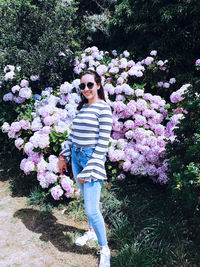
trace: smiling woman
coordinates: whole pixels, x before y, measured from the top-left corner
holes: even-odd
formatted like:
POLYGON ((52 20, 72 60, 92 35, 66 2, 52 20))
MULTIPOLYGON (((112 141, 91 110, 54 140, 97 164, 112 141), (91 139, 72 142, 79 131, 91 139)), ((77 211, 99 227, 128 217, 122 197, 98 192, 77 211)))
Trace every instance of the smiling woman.
POLYGON ((102 180, 106 180, 105 161, 105 155, 107 151, 112 127, 112 116, 110 106, 105 102, 105 98, 100 76, 95 71, 89 70, 82 74, 79 87, 81 91, 81 101, 77 108, 79 111, 73 121, 72 126, 72 130, 68 139, 65 143, 63 151, 60 153, 59 168, 60 173, 62 174, 64 169, 68 170, 65 161, 68 162, 71 155, 72 160, 72 166, 73 174, 82 194, 84 198, 85 207, 88 218, 89 226, 89 230, 81 237, 76 240, 76 245, 81 246, 90 240, 97 240, 101 249, 100 252, 100 263, 99 267, 110 267, 110 251, 107 244, 106 231, 103 217, 99 209, 100 194, 102 186, 102 180))
POLYGON ((79 87, 82 91, 83 96, 87 99, 89 105, 96 102, 101 99, 100 98, 98 95, 98 91, 100 88, 100 83, 96 83, 95 78, 93 75, 89 74, 85 74, 81 79, 81 83, 79 87))
POLYGON ((92 70, 87 70, 89 71, 86 71, 82 74, 80 83, 79 87, 81 91, 81 101, 77 109, 80 110, 84 104, 91 104, 98 101, 98 100, 102 100, 106 102, 104 92, 104 90, 101 83, 101 78, 98 73, 92 70))

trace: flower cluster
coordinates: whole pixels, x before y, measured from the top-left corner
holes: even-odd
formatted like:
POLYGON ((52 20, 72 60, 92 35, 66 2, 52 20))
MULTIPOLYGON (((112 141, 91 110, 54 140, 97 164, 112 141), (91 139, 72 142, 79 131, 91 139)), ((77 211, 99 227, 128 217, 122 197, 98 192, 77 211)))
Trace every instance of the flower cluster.
MULTIPOLYGON (((155 50, 151 51, 149 56, 144 59, 140 61, 135 61, 130 57, 130 53, 128 51, 124 51, 122 54, 118 55, 116 50, 112 50, 112 55, 106 51, 99 51, 98 47, 93 46, 88 48, 82 53, 80 57, 76 57, 74 65, 74 73, 79 74, 84 70, 89 68, 97 71, 99 75, 103 77, 103 81, 107 84, 117 85, 121 85, 128 82, 129 78, 135 79, 140 78, 144 76, 147 70, 152 68, 162 71, 167 71, 167 66, 168 60, 161 61, 157 59, 157 51, 155 50)), ((168 88, 177 81, 175 78, 170 78, 170 81, 161 81, 157 82, 157 87, 161 87, 168 88)), ((109 86, 109 93, 114 95, 113 87, 109 86)))
POLYGON ((200 71, 200 59, 198 59, 195 61, 195 65, 198 71, 199 69, 200 71))
MULTIPOLYGON (((76 113, 76 109, 77 105, 81 98, 75 93, 68 94, 68 92, 64 92, 60 97, 53 95, 51 88, 46 88, 41 94, 41 96, 37 95, 34 105, 35 112, 32 113, 32 117, 28 120, 22 119, 18 121, 14 122, 9 125, 6 121, 2 126, 2 131, 8 134, 9 138, 15 139, 15 145, 20 151, 22 148, 27 157, 22 160, 20 166, 21 170, 23 170, 25 174, 29 174, 32 172, 37 172, 37 180, 42 188, 51 188, 50 192, 53 198, 57 201, 61 196, 70 197, 77 197, 80 193, 79 191, 71 179, 67 176, 59 174, 58 165, 58 157, 51 153, 58 151, 56 150, 61 147, 61 143, 67 138, 70 132, 70 125, 72 120, 76 113), (57 107, 57 104, 61 104, 65 95, 66 97, 65 109, 57 107), (29 139, 27 139, 27 132, 29 132, 29 139), (57 139, 61 140, 59 145, 57 139)), ((70 88, 74 86, 69 84, 70 88)), ((62 84, 60 88, 64 88, 62 84)))
POLYGON ((186 84, 184 85, 180 88, 180 89, 175 92, 172 93, 170 97, 171 102, 173 103, 177 103, 183 100, 184 99, 183 96, 187 89, 190 85, 191 84, 186 84))
MULTIPOLYGON (((25 79, 22 79, 19 84, 15 84, 11 89, 11 92, 9 92, 3 96, 3 100, 6 102, 8 101, 12 101, 18 104, 20 104, 24 102, 32 97, 32 91, 30 87, 29 86, 29 81, 25 79)), ((15 79, 17 75, 20 71, 21 69, 20 67, 16 67, 11 65, 7 65, 4 69, 4 73, 5 73, 4 77, 3 77, 5 81, 11 80, 15 80, 15 79)))
POLYGON ((166 166, 167 168, 166 161, 161 160, 165 157, 165 145, 167 140, 166 135, 166 130, 163 122, 167 114, 166 108, 166 102, 158 96, 154 96, 148 93, 144 93, 144 90, 140 89, 136 89, 134 93, 134 98, 122 107, 123 102, 119 101, 112 103, 113 111, 113 129, 111 145, 108 152, 110 161, 120 161, 120 166, 122 170, 126 172, 128 171, 134 175, 147 175, 154 179, 158 176, 157 180, 161 183, 167 183, 166 166))

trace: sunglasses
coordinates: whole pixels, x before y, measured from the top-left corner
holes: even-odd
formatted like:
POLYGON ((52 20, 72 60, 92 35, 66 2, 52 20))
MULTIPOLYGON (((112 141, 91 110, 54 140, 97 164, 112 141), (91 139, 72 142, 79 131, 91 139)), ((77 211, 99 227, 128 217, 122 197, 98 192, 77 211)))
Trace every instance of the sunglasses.
POLYGON ((86 83, 88 84, 82 83, 79 85, 80 90, 84 90, 86 87, 86 85, 88 89, 92 89, 94 85, 94 84, 95 83, 91 82, 86 83))

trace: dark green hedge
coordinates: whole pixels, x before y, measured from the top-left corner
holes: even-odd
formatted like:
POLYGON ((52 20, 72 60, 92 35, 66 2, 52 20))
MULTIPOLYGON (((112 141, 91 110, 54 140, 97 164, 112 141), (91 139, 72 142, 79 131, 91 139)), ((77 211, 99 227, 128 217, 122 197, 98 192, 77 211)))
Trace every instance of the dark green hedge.
POLYGON ((137 57, 140 56, 142 58, 148 55, 151 50, 157 50, 160 57, 169 60, 171 64, 171 73, 179 79, 180 83, 187 82, 187 83, 193 78, 194 64, 195 60, 199 58, 200 48, 200 21, 199 17, 200 7, 200 1, 196 0, 124 0, 117 3, 115 11, 110 22, 109 29, 111 37, 110 42, 110 46, 120 50, 128 50, 133 52, 137 57))
POLYGON ((69 70, 72 65, 73 55, 75 51, 79 50, 81 41, 80 40, 77 24, 77 4, 74 0, 68 5, 68 1, 54 0, 21 0, 19 1, 5 0, 0 1, 0 47, 1 51, 0 56, 0 65, 1 71, 6 64, 16 65, 20 65, 26 76, 35 75, 40 75, 40 81, 37 87, 52 86, 59 84, 69 77, 69 70), (59 56, 59 52, 63 52, 66 56, 59 56))

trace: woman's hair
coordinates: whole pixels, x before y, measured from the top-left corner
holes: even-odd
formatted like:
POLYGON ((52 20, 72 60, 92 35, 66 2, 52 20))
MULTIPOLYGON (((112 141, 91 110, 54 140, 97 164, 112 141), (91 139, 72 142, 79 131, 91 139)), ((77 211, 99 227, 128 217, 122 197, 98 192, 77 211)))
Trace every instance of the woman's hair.
MULTIPOLYGON (((101 78, 99 74, 95 71, 92 70, 88 70, 83 73, 82 73, 80 78, 81 78, 85 75, 88 74, 95 76, 94 77, 95 82, 99 85, 100 83, 100 88, 98 90, 98 94, 99 98, 105 101, 106 101, 105 98, 104 90, 101 82, 101 78)), ((84 104, 88 103, 88 100, 82 93, 80 94, 81 100, 77 108, 77 110, 80 110, 84 104)))

